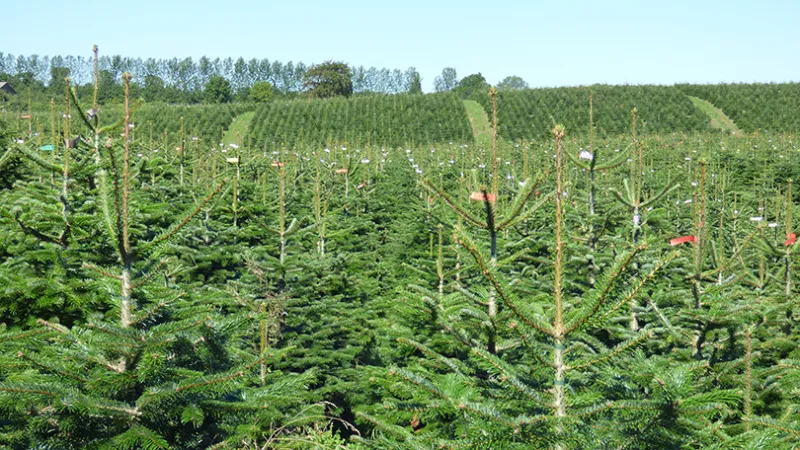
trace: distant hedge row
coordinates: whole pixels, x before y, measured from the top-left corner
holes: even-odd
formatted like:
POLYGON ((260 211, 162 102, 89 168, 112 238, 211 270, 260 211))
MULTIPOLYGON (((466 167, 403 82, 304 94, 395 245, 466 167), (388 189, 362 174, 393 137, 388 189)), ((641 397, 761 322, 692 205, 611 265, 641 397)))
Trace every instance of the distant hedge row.
MULTIPOLYGON (((218 143, 234 118, 244 112, 254 110, 254 105, 237 103, 214 105, 173 105, 162 103, 149 103, 141 106, 133 113, 131 122, 136 126, 132 130, 141 142, 148 142, 151 129, 154 143, 162 142, 165 132, 168 133, 169 140, 173 142, 180 137, 182 116, 184 119, 184 128, 187 140, 196 137, 211 145, 218 143)), ((36 105, 32 112, 32 129, 35 133, 40 130, 45 133, 42 137, 43 142, 50 142, 53 117, 49 105, 36 105)), ((100 120, 103 125, 114 123, 122 118, 123 106, 114 104, 100 107, 100 120)), ((23 133, 28 128, 27 119, 20 119, 20 115, 24 116, 25 111, 8 114, 13 127, 23 133)), ((64 104, 56 104, 55 116, 57 132, 61 135, 64 125, 64 104)), ((77 109, 73 108, 70 110, 72 134, 80 133, 82 124, 77 115, 77 109)))
POLYGON ((770 132, 800 132, 800 83, 783 83, 781 84, 728 84, 706 85, 678 85, 680 89, 687 94, 701 98, 710 102, 720 109, 736 123, 738 127, 747 132, 761 131, 770 132))
POLYGON ((152 125, 154 138, 163 136, 166 131, 171 138, 178 138, 181 131, 181 124, 180 117, 184 118, 184 128, 187 140, 196 137, 211 145, 218 143, 221 139, 223 134, 237 115, 253 109, 253 105, 243 104, 197 105, 180 106, 156 103, 142 106, 134 115, 134 121, 139 133, 148 133, 152 125))
MULTIPOLYGON (((598 136, 617 135, 630 132, 631 122, 631 112, 634 107, 638 108, 639 130, 643 132, 701 131, 709 129, 709 120, 678 88, 667 86, 619 86, 596 85, 585 87, 547 88, 502 92, 498 93, 498 133, 503 137, 513 140, 542 138, 549 135, 554 123, 564 124, 569 135, 588 135, 589 125, 589 93, 594 92, 594 118, 595 132, 598 136)), ((491 98, 487 95, 477 99, 491 115, 491 98)))
POLYGON ((406 144, 446 142, 450 141, 469 142, 473 140, 472 131, 462 102, 454 94, 402 95, 392 96, 375 96, 344 99, 278 101, 259 107, 250 125, 249 133, 254 145, 322 145, 333 144, 401 146, 406 144))

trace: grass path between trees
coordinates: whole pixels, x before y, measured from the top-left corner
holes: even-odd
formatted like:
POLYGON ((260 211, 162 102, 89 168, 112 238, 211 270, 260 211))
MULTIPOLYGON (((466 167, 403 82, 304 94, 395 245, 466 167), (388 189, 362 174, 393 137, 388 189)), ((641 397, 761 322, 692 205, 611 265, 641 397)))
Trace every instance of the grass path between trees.
POLYGON ((243 140, 249 128, 250 123, 256 113, 252 110, 251 112, 247 112, 236 117, 231 123, 224 135, 222 141, 225 146, 231 143, 239 145, 244 144, 243 140))
POLYGON ((692 96, 688 96, 695 106, 706 114, 711 119, 711 127, 725 131, 730 131, 732 134, 739 135, 743 134, 732 119, 731 119, 720 109, 708 101, 692 96))
POLYGON ((491 124, 486 112, 480 104, 473 100, 464 100, 463 102, 466 110, 476 143, 479 145, 491 145, 492 131, 491 124))

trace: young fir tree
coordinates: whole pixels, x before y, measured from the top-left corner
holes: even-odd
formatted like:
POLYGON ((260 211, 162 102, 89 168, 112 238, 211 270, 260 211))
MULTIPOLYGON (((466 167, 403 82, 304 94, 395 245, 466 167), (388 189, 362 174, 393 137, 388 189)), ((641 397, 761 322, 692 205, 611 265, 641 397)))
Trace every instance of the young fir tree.
MULTIPOLYGON (((594 139, 593 92, 589 94, 589 139, 586 148, 580 148, 577 155, 569 151, 564 151, 572 164, 586 173, 586 195, 585 199, 588 216, 584 218, 584 212, 580 211, 577 215, 581 224, 579 241, 584 241, 588 250, 583 257, 580 255, 576 256, 586 268, 588 286, 594 287, 596 280, 596 275, 601 266, 607 265, 610 261, 601 261, 597 259, 598 248, 609 229, 610 214, 603 215, 598 190, 598 174, 603 175, 625 163, 628 156, 628 148, 604 162, 605 152, 601 146, 595 146, 594 139)), ((565 212, 569 215, 571 211, 569 209, 565 212)))
MULTIPOLYGON (((0 208, 0 224, 5 225, 0 246, 8 257, 0 265, 0 270, 6 286, 0 293, 2 315, 6 324, 11 327, 29 325, 38 317, 46 317, 68 324, 85 317, 85 310, 99 306, 98 292, 85 284, 80 268, 82 260, 94 258, 86 245, 75 245, 76 241, 91 239, 91 202, 84 202, 85 183, 95 168, 89 158, 88 148, 81 139, 66 134, 52 144, 48 144, 41 138, 17 142, 11 145, 0 160, 0 167, 17 158, 28 174, 19 173, 14 180, 14 188, 1 191, 4 207, 0 208), (78 189, 78 196, 73 193, 73 189, 78 189)), ((69 79, 66 79, 64 129, 69 129, 69 79)))
MULTIPOLYGON (((514 199, 502 214, 498 214, 499 177, 499 160, 497 144, 497 125, 496 92, 493 88, 490 92, 493 108, 493 125, 491 160, 492 167, 491 176, 491 189, 482 188, 479 192, 470 193, 470 199, 481 203, 485 219, 481 220, 472 214, 435 185, 426 180, 423 185, 430 191, 445 202, 459 216, 459 225, 462 221, 489 232, 490 264, 494 269, 510 263, 528 251, 524 248, 510 255, 504 255, 504 260, 498 260, 498 235, 503 233, 529 218, 547 199, 546 195, 535 205, 528 206, 542 181, 543 176, 535 181, 524 180, 514 199)), ((485 331, 487 350, 493 354, 497 352, 497 316, 499 312, 499 303, 494 288, 490 287, 484 300, 473 297, 476 302, 486 308, 484 312, 476 308, 468 313, 477 319, 476 325, 485 331)))
MULTIPOLYGON (((109 314, 92 317, 87 323, 70 327, 40 319, 38 328, 26 331, 12 331, 2 334, 4 369, 0 383, 0 404, 14 431, 3 436, 11 446, 27 447, 33 442, 63 448, 105 447, 110 448, 191 448, 207 446, 220 441, 234 442, 263 436, 263 428, 241 428, 280 402, 292 402, 307 380, 302 377, 282 377, 266 389, 258 383, 257 368, 262 361, 279 356, 274 353, 248 356, 236 351, 236 340, 222 331, 238 325, 215 314, 214 310, 168 282, 161 288, 153 282, 171 263, 160 257, 167 242, 198 214, 221 188, 221 184, 199 204, 155 237, 144 241, 143 231, 136 226, 135 219, 148 213, 132 214, 139 198, 131 188, 131 179, 137 176, 131 165, 130 120, 132 109, 128 101, 130 75, 123 76, 125 84, 125 112, 122 141, 112 141, 104 146, 103 161, 95 175, 105 236, 117 252, 117 268, 84 263, 86 270, 100 274, 111 293, 109 314), (244 415, 220 414, 225 409, 248 412, 244 415)), ((95 143, 104 136, 97 124, 97 111, 85 121, 95 132, 95 143)), ((73 95, 79 114, 86 114, 73 95)))
POLYGON ((661 377, 670 363, 664 358, 646 359, 643 350, 659 342, 654 338, 664 330, 648 324, 636 332, 618 324, 632 298, 642 297, 646 287, 676 254, 643 263, 640 269, 644 275, 634 280, 623 276, 635 256, 644 250, 644 244, 617 256, 612 266, 600 277, 595 288, 576 296, 564 287, 564 185, 563 128, 555 127, 556 167, 554 251, 551 270, 536 275, 536 269, 526 272, 531 277, 551 276, 550 292, 531 293, 522 280, 516 280, 492 267, 483 251, 462 231, 460 241, 494 289, 505 308, 500 320, 516 338, 507 338, 493 355, 482 346, 463 340, 463 333, 453 332, 453 324, 461 323, 460 310, 438 307, 436 294, 424 296, 420 309, 450 337, 448 346, 430 340, 429 345, 409 339, 401 339, 412 351, 405 367, 390 368, 386 377, 374 377, 385 390, 384 412, 362 411, 360 417, 381 432, 377 447, 394 441, 396 448, 412 448, 422 445, 472 445, 496 448, 557 447, 609 445, 625 447, 658 446, 681 440, 677 435, 647 426, 667 414, 678 420, 688 417, 713 417, 737 401, 736 394, 728 390, 699 395, 694 387, 685 390, 679 378, 699 374, 688 366, 669 371, 678 384, 672 385, 661 377))

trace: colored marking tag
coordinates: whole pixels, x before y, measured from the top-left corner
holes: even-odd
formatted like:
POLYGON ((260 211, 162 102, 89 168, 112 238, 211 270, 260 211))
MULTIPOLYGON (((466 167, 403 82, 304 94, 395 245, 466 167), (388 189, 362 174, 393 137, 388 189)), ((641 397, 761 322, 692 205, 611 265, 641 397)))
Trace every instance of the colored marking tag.
POLYGON ((470 199, 476 201, 484 201, 495 202, 496 200, 496 196, 497 195, 488 193, 484 194, 483 192, 472 192, 470 195, 470 199))
POLYGON ((672 239, 670 241, 670 246, 674 246, 689 242, 694 243, 698 241, 696 236, 690 235, 672 239))
POLYGON ((796 233, 791 233, 787 234, 787 239, 784 243, 785 246, 790 246, 796 243, 797 239, 797 237, 796 233))
POLYGON ((230 163, 234 164, 239 162, 239 158, 238 157, 234 157, 232 158, 226 158, 226 160, 229 164, 230 163))
POLYGON ((31 115, 27 115, 27 114, 25 115, 21 115, 20 118, 23 119, 31 119, 31 115))
POLYGON ((346 174, 348 173, 348 169, 341 168, 343 169, 341 169, 336 170, 337 175, 338 174, 346 174))
POLYGON ((52 151, 55 149, 54 145, 50 144, 48 144, 41 146, 39 149, 42 151, 52 151))
POLYGON ((270 165, 273 167, 284 167, 285 165, 285 163, 277 162, 279 161, 275 161, 270 165))

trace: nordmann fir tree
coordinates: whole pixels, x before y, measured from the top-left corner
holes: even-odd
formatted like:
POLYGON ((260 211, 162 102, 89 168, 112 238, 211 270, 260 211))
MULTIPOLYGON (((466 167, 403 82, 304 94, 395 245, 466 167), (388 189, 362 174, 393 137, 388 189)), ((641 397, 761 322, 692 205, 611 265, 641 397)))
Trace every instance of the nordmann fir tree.
POLYGON ((608 227, 609 216, 601 217, 598 211, 597 184, 596 178, 598 173, 611 170, 625 163, 628 156, 628 150, 623 151, 607 162, 600 163, 602 154, 599 147, 595 148, 594 141, 593 92, 589 97, 589 143, 586 149, 581 149, 576 157, 573 152, 565 151, 572 164, 586 172, 587 195, 586 200, 588 215, 586 222, 582 227, 586 234, 585 242, 589 250, 586 254, 585 261, 588 273, 588 283, 590 287, 594 287, 596 280, 596 274, 600 267, 597 259, 598 245, 608 227))
MULTIPOLYGON (((83 282, 80 268, 81 248, 73 245, 74 236, 85 239, 90 233, 87 226, 91 220, 82 201, 73 205, 71 189, 80 189, 80 182, 94 169, 87 162, 86 148, 81 137, 74 138, 65 132, 62 139, 64 150, 57 159, 55 155, 49 158, 39 155, 40 145, 32 139, 11 145, 0 160, 0 166, 17 155, 39 167, 27 167, 31 176, 20 176, 16 181, 14 188, 6 192, 5 207, 0 208, 0 223, 9 223, 9 234, 3 233, 10 242, 17 240, 27 243, 23 246, 13 245, 8 248, 18 248, 22 253, 16 258, 10 258, 0 269, 3 278, 11 289, 7 289, 8 299, 3 294, 0 310, 8 325, 19 326, 38 317, 52 317, 66 324, 83 317, 86 306, 97 301, 97 294, 83 282), (39 248, 29 248, 30 243, 39 248)), ((70 83, 67 77, 65 84, 66 109, 63 115, 66 131, 70 118, 69 97, 70 83)), ((62 147, 56 140, 40 148, 55 153, 56 147, 62 147)))
MULTIPOLYGON (((659 415, 658 405, 642 402, 633 395, 598 397, 595 382, 604 383, 608 366, 618 371, 625 364, 621 356, 653 339, 656 329, 645 328, 636 332, 629 331, 614 339, 598 339, 616 326, 608 322, 616 319, 617 311, 641 294, 643 289, 667 263, 676 257, 675 252, 649 265, 646 276, 626 283, 625 271, 644 244, 617 257, 614 263, 598 281, 596 288, 573 298, 563 287, 564 247, 564 187, 563 126, 553 129, 555 140, 555 238, 551 292, 534 293, 518 287, 521 283, 498 270, 464 231, 459 232, 460 243, 473 258, 480 272, 492 286, 504 308, 497 320, 516 336, 498 343, 496 355, 483 346, 467 341, 442 324, 443 332, 450 336, 450 349, 437 344, 437 348, 405 340, 419 354, 419 362, 408 368, 395 367, 389 370, 388 377, 374 377, 387 391, 384 413, 362 412, 359 417, 375 425, 384 437, 377 445, 386 445, 389 439, 402 442, 396 448, 413 448, 430 445, 454 446, 467 445, 489 448, 558 448, 591 447, 611 435, 623 440, 625 431, 614 431, 614 415, 634 416, 641 424, 659 415), (407 420, 411 411, 411 430, 397 424, 397 420, 407 420), (469 358, 457 358, 451 349, 460 347, 469 358)), ((420 309, 430 311, 438 323, 455 322, 460 313, 436 307, 429 301, 420 309)), ((535 269, 526 273, 540 278, 535 269)))
MULTIPOLYGON (((254 175, 250 184, 242 177, 243 214, 238 228, 228 228, 228 234, 235 233, 238 242, 250 248, 241 255, 248 269, 227 282, 227 292, 210 292, 210 297, 231 322, 245 324, 229 330, 230 339, 239 342, 239 350, 244 353, 275 355, 259 364, 257 388, 273 395, 271 405, 252 411, 250 427, 238 427, 248 433, 246 441, 267 449, 278 442, 301 438, 298 434, 328 429, 325 424, 355 401, 347 396, 359 396, 354 387, 357 377, 351 365, 370 337, 364 325, 366 313, 353 314, 355 303, 366 297, 354 281, 352 265, 364 272, 366 264, 350 261, 350 253, 358 257, 364 250, 341 250, 337 244, 353 234, 353 227, 346 223, 358 217, 341 214, 347 202, 342 196, 336 196, 340 201, 330 213, 336 226, 333 233, 322 235, 335 244, 319 256, 318 233, 311 231, 317 224, 301 228, 302 215, 310 203, 314 204, 314 191, 327 201, 321 179, 328 174, 325 184, 334 185, 340 177, 333 164, 327 174, 318 171, 318 190, 304 189, 312 179, 306 176, 301 157, 292 158, 284 151, 276 152, 266 165, 263 176, 254 175), (307 405, 297 408, 299 400, 307 405), (312 428, 302 428, 310 423, 314 424, 312 428)), ((351 435, 354 431, 344 420, 334 421, 337 430, 351 435)), ((251 160, 243 166, 243 174, 255 168, 251 160)), ((241 406, 233 405, 233 411, 242 410, 241 406)))
POLYGON ((24 433, 12 436, 16 445, 32 442, 46 443, 61 448, 84 448, 91 446, 165 448, 185 448, 191 442, 213 443, 218 437, 214 431, 212 401, 234 401, 229 396, 236 388, 236 381, 247 377, 261 359, 251 358, 240 363, 220 357, 212 343, 215 339, 213 310, 181 299, 185 293, 168 288, 160 289, 147 285, 168 261, 147 262, 158 256, 166 243, 221 189, 221 184, 196 207, 164 232, 148 242, 134 246, 131 240, 131 193, 130 136, 129 74, 124 74, 125 110, 121 162, 115 142, 106 146, 104 166, 107 176, 97 175, 107 237, 118 251, 119 267, 115 270, 86 263, 85 267, 119 286, 112 310, 117 316, 94 317, 87 324, 70 327, 39 319, 40 327, 30 331, 4 333, 0 339, 4 342, 3 362, 18 369, 5 373, 0 388, 0 406, 24 422, 24 433), (102 186, 110 180, 114 187, 102 186))
POLYGON ((702 158, 697 168, 697 180, 692 200, 691 235, 672 239, 671 245, 691 244, 683 247, 692 258, 684 262, 689 274, 670 287, 679 295, 661 295, 662 304, 656 305, 655 299, 647 300, 651 309, 648 320, 659 320, 670 334, 665 335, 671 354, 667 361, 657 362, 662 358, 650 357, 647 365, 661 365, 657 379, 664 393, 652 400, 667 408, 673 425, 664 428, 661 434, 670 441, 703 448, 714 445, 726 448, 747 443, 757 446, 783 440, 772 433, 754 429, 749 425, 755 415, 766 410, 758 405, 760 399, 780 405, 785 394, 775 367, 764 370, 754 367, 753 362, 759 356, 752 347, 769 348, 770 354, 760 359, 776 361, 787 354, 785 340, 778 331, 785 323, 782 317, 783 306, 770 296, 760 299, 742 285, 742 276, 718 277, 721 272, 741 273, 744 263, 741 254, 764 229, 758 226, 746 236, 737 231, 735 218, 731 227, 726 221, 724 201, 717 211, 719 219, 715 219, 706 197, 707 177, 707 162, 702 158), (735 250, 731 256, 725 257, 725 245, 735 250), (719 223, 718 227, 708 227, 705 223, 719 223), (689 282, 691 291, 687 292, 683 287, 689 282), (687 414, 687 408, 695 409, 695 413, 687 414), (753 342, 754 333, 760 338, 753 342))
MULTIPOLYGON (((287 285, 287 274, 292 268, 296 271, 294 260, 289 260, 287 239, 299 230, 298 220, 294 219, 287 225, 286 200, 285 196, 286 186, 286 163, 277 160, 272 163, 272 174, 277 171, 278 185, 277 208, 278 222, 276 227, 259 220, 261 231, 265 231, 277 241, 278 246, 277 255, 259 252, 249 256, 247 263, 248 271, 255 279, 255 283, 233 283, 231 287, 235 300, 243 306, 247 315, 256 319, 257 339, 253 340, 257 345, 257 355, 265 355, 279 341, 282 321, 286 313, 285 308, 286 298, 290 293, 291 287, 287 285), (252 291, 255 286, 255 292, 242 292, 242 289, 252 291), (265 263, 256 259, 266 259, 265 263)), ((267 362, 261 361, 259 375, 262 386, 266 384, 267 370, 267 362)), ((239 156, 236 160, 237 166, 237 179, 239 174, 239 156)))
MULTIPOLYGON (((780 259, 779 273, 769 278, 782 279, 784 296, 789 302, 793 297, 792 267, 797 264, 798 256, 797 234, 793 226, 793 213, 794 209, 792 192, 793 182, 790 178, 787 183, 785 198, 784 227, 785 241, 781 235, 777 239, 766 237, 766 230, 761 229, 761 237, 755 242, 764 256, 774 259, 780 259)), ((746 278, 754 278, 748 272, 746 278)), ((772 224, 777 229, 777 221, 772 224)))
MULTIPOLYGON (((280 189, 276 166, 264 173, 275 179, 274 191, 261 184, 258 170, 265 167, 255 158, 241 159, 241 170, 232 163, 219 167, 234 178, 239 173, 241 199, 238 224, 233 227, 234 208, 219 206, 230 201, 228 195, 219 195, 204 207, 201 222, 186 225, 184 241, 175 253, 195 267, 195 274, 186 281, 193 281, 203 302, 218 313, 218 337, 223 339, 232 356, 239 360, 259 359, 251 376, 239 379, 235 402, 223 400, 213 402, 213 411, 222 441, 213 448, 267 448, 280 447, 295 442, 305 442, 311 447, 322 442, 338 442, 338 438, 329 435, 332 406, 306 389, 319 383, 319 370, 312 365, 296 370, 285 370, 286 366, 296 360, 294 356, 299 350, 294 339, 283 339, 283 325, 287 315, 287 303, 291 300, 293 283, 297 280, 295 244, 286 234, 282 251, 279 236, 266 232, 279 208, 274 194, 280 189), (279 263, 281 251, 284 255, 284 264, 279 263), (261 200, 268 201, 268 205, 257 205, 261 200), (248 183, 248 173, 255 183, 248 183)), ((297 204, 284 198, 284 214, 287 206, 297 204)), ((211 158, 218 157, 212 149, 211 158)), ((232 159, 242 158, 243 152, 232 159)))
MULTIPOLYGON (((646 208, 650 208, 680 186, 680 183, 670 182, 657 194, 651 194, 648 198, 643 197, 644 173, 644 153, 643 144, 637 135, 637 110, 635 107, 632 111, 632 143, 634 150, 634 157, 631 163, 631 178, 623 180, 624 192, 611 189, 618 201, 629 209, 632 217, 631 222, 631 241, 634 246, 638 245, 646 219, 642 219, 646 208)), ((639 327, 639 322, 637 314, 638 304, 633 298, 629 308, 630 320, 629 325, 632 331, 637 331, 639 327)), ((632 278, 637 276, 639 262, 634 260, 632 264, 632 278)))
MULTIPOLYGON (((692 200, 692 234, 681 238, 676 238, 671 241, 672 246, 687 243, 691 245, 687 250, 691 253, 686 280, 690 283, 692 303, 677 313, 677 318, 686 325, 682 328, 688 332, 687 342, 692 350, 692 359, 701 360, 711 356, 705 352, 707 347, 715 347, 705 339, 710 334, 715 334, 717 330, 723 330, 740 320, 737 316, 749 308, 746 302, 735 305, 729 305, 726 300, 730 295, 750 297, 748 293, 744 292, 736 276, 721 282, 717 275, 725 271, 739 272, 743 269, 739 263, 741 254, 745 251, 759 233, 759 227, 754 228, 741 242, 733 237, 735 251, 729 257, 724 257, 724 249, 717 243, 715 257, 711 258, 710 243, 714 243, 710 232, 714 229, 706 224, 716 222, 710 218, 706 188, 707 184, 707 161, 703 159, 699 163, 699 172, 692 200)), ((726 233, 725 227, 718 230, 721 240, 726 233)))
MULTIPOLYGON (((496 204, 498 197, 498 181, 499 177, 497 147, 497 124, 496 91, 494 87, 490 92, 493 108, 493 115, 491 192, 482 187, 481 192, 475 192, 470 195, 470 200, 476 200, 482 203, 486 219, 478 219, 466 209, 456 202, 441 189, 428 180, 423 180, 423 186, 446 203, 458 216, 469 224, 489 232, 490 258, 490 264, 495 268, 514 261, 520 257, 519 253, 514 254, 502 261, 498 262, 498 233, 511 228, 531 216, 547 199, 546 195, 536 204, 526 208, 527 203, 533 198, 537 188, 542 182, 543 176, 539 177, 536 181, 526 180, 508 209, 503 215, 498 217, 496 204)), ((497 353, 496 333, 496 319, 499 308, 496 293, 491 287, 485 302, 486 311, 485 316, 486 320, 479 321, 481 327, 485 329, 487 350, 491 353, 497 353)), ((475 317, 484 318, 483 312, 475 311, 475 317)), ((521 253, 526 253, 524 248, 521 253)))

